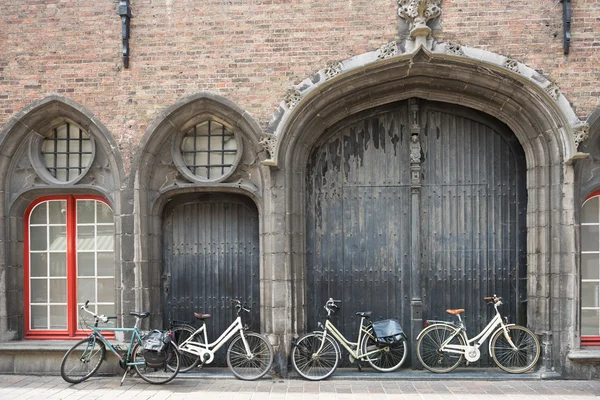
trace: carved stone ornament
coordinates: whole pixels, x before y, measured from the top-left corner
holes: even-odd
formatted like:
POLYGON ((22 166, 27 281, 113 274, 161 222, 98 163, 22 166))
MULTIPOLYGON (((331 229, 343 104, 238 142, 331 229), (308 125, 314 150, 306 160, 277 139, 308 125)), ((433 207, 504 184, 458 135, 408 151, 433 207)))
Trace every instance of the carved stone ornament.
POLYGON ((507 58, 504 63, 504 67, 514 72, 519 72, 519 64, 516 60, 510 59, 507 58))
POLYGON ((292 109, 300 102, 301 98, 301 94, 295 89, 289 89, 286 94, 284 98, 284 101, 288 109, 292 109))
POLYGON ((273 158, 275 154, 277 143, 277 136, 271 134, 263 133, 261 137, 259 142, 268 153, 270 159, 274 159, 273 158))
POLYGON ((342 72, 342 66, 340 62, 332 62, 327 65, 327 66, 324 71, 327 79, 330 79, 338 75, 342 72))
POLYGON ((545 90, 554 100, 558 100, 560 93, 559 88, 556 84, 552 83, 553 84, 548 85, 545 90))
POLYGON ((398 50, 397 43, 394 41, 382 46, 377 52, 377 56, 379 60, 385 59, 396 56, 398 54, 398 50))
POLYGON ((410 155, 411 163, 420 163, 421 161, 421 147, 419 139, 419 136, 415 134, 416 135, 411 135, 410 150, 410 155))
POLYGON ((574 133, 574 140, 576 148, 577 149, 580 143, 587 139, 589 136, 589 125, 585 124, 575 128, 573 135, 574 133))
POLYGON ((460 44, 456 43, 448 43, 446 47, 446 54, 450 55, 463 56, 465 55, 460 44))
POLYGON ((402 18, 406 20, 409 25, 410 33, 411 37, 422 36, 427 36, 431 33, 431 29, 426 24, 428 21, 441 15, 441 0, 398 0, 398 15, 402 18))

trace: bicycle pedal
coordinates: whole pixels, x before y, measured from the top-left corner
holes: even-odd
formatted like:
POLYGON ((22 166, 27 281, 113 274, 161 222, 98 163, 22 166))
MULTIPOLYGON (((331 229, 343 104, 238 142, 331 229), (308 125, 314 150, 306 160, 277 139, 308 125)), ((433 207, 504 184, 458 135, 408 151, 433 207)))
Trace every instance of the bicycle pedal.
POLYGON ((357 365, 359 373, 360 372, 362 372, 362 366, 359 362, 357 365))

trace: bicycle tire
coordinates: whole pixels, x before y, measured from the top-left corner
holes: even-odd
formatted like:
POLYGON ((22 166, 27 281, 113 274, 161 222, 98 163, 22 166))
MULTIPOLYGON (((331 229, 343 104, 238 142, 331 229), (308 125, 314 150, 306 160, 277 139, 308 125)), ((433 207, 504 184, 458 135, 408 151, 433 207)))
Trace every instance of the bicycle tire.
POLYGON ((328 378, 336 369, 339 363, 340 355, 335 340, 326 334, 322 350, 315 358, 315 353, 321 346, 323 334, 309 333, 299 338, 292 351, 292 364, 297 373, 305 379, 316 381, 328 378))
MULTIPOLYGON (((455 369, 463 361, 463 354, 451 353, 440 351, 441 344, 445 342, 451 335, 455 333, 457 329, 443 324, 437 324, 429 326, 425 329, 417 342, 417 356, 419 360, 425 368, 432 372, 439 373, 446 373, 455 369)), ((448 344, 452 344, 465 345, 463 337, 459 334, 454 337, 448 344)))
POLYGON ((361 339, 360 349, 362 354, 366 354, 373 351, 380 350, 376 353, 364 356, 364 358, 372 368, 380 372, 391 372, 397 370, 406 360, 408 353, 408 348, 406 340, 395 346, 382 346, 377 344, 376 339, 371 328, 361 339))
POLYGON ((144 381, 153 384, 164 384, 170 382, 176 376, 179 371, 180 365, 180 356, 175 344, 171 342, 166 349, 167 355, 167 360, 162 368, 153 368, 146 365, 144 357, 145 350, 140 343, 135 345, 132 352, 132 360, 136 363, 134 366, 137 373, 144 381), (173 368, 168 367, 169 363, 173 368))
POLYGON ((496 364, 503 370, 509 373, 517 374, 526 372, 532 369, 539 359, 541 351, 538 338, 527 328, 519 325, 507 326, 510 337, 517 349, 515 351, 506 338, 502 329, 497 332, 492 339, 491 344, 491 354, 496 364))
POLYGON ((270 371, 273 361, 273 349, 267 338, 260 334, 249 332, 244 332, 232 339, 228 347, 226 356, 227 364, 233 375, 242 380, 254 380, 262 378, 266 373, 270 371), (249 347, 251 354, 250 359, 247 355, 241 334, 243 334, 249 347))
MULTIPOLYGON (((194 354, 186 352, 185 350, 180 349, 181 344, 194 334, 196 330, 192 326, 184 325, 173 326, 171 331, 173 335, 173 341, 178 347, 180 358, 180 366, 179 373, 185 373, 196 367, 200 361, 200 357, 194 354)), ((203 339, 196 335, 192 340, 198 343, 203 343, 203 339)), ((168 363, 168 368, 173 369, 175 367, 168 363)))
POLYGON ((96 373, 105 358, 106 350, 104 343, 100 340, 93 337, 89 337, 81 340, 71 347, 64 356, 61 362, 60 371, 62 377, 66 382, 76 384, 84 381, 96 373))

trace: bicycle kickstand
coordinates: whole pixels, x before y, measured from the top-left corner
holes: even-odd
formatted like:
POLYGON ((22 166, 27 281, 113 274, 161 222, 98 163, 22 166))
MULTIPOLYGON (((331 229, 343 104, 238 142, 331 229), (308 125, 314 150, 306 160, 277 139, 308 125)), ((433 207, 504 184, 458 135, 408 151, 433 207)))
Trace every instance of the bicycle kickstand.
POLYGON ((132 367, 127 367, 120 382, 120 385, 121 387, 123 383, 125 378, 127 375, 131 368, 132 367))

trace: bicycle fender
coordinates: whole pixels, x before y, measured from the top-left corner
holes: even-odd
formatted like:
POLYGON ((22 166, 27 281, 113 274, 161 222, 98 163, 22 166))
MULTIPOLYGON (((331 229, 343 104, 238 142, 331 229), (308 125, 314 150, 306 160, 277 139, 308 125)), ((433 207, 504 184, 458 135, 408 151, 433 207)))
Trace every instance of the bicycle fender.
MULTIPOLYGON (((327 335, 332 341, 336 348, 340 361, 342 357, 341 349, 336 339, 331 336, 332 335, 327 335)), ((311 333, 321 335, 322 337, 323 331, 312 331, 311 333)))
POLYGON ((430 327, 437 326, 441 325, 446 326, 452 329, 457 330, 457 327, 453 324, 451 322, 447 322, 437 321, 437 322, 428 326, 421 331, 418 335, 416 339, 418 341, 427 330, 429 330, 430 327))
MULTIPOLYGON (((492 339, 496 334, 497 332, 502 330, 502 327, 500 327, 496 329, 489 338, 490 338, 488 344, 488 352, 489 356, 493 358, 492 351, 492 347, 491 349, 492 343, 492 339)), ((505 327, 514 326, 517 324, 505 324, 505 327)))

